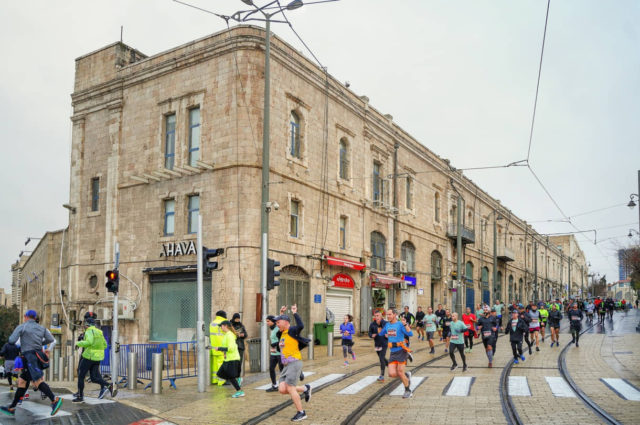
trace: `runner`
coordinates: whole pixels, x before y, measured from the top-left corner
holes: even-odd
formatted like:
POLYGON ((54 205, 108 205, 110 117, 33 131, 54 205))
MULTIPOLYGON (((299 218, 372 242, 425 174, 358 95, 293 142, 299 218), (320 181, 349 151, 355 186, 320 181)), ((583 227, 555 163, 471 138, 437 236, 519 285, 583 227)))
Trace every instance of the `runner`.
POLYGON ((14 392, 13 379, 14 363, 15 359, 19 356, 20 352, 19 347, 15 344, 10 343, 6 342, 0 351, 0 356, 4 358, 5 377, 6 377, 9 383, 11 392, 14 392))
POLYGON ((572 342, 576 344, 576 347, 579 347, 579 339, 581 328, 581 322, 583 318, 583 314, 576 303, 574 303, 572 309, 569 310, 568 314, 570 322, 570 326, 572 337, 573 337, 572 342))
POLYGON ((442 308, 442 304, 438 304, 438 308, 436 309, 435 314, 438 318, 438 327, 439 341, 443 341, 442 330, 441 322, 442 318, 444 318, 446 314, 446 311, 442 308))
POLYGON ((280 394, 289 394, 296 408, 297 412, 291 420, 294 421, 300 421, 307 418, 305 411, 302 408, 301 398, 299 393, 302 393, 306 402, 310 401, 312 389, 309 384, 302 386, 297 386, 297 382, 302 371, 303 364, 300 349, 305 347, 310 341, 300 335, 304 328, 304 324, 301 318, 297 313, 297 304, 290 307, 296 322, 296 326, 291 326, 289 316, 284 314, 287 308, 285 305, 281 308, 279 316, 275 318, 276 324, 280 331, 278 334, 281 359, 284 366, 279 379, 279 390, 280 394))
MULTIPOLYGON (((519 317, 523 319, 527 324, 528 325, 531 320, 529 315, 522 304, 518 304, 519 313, 519 317)), ((532 345, 532 341, 530 341, 529 337, 530 335, 529 330, 528 328, 524 335, 524 339, 527 344, 529 353, 529 355, 532 355, 532 351, 531 347, 532 345)))
POLYGON ((238 336, 233 326, 231 321, 226 320, 220 323, 220 328, 223 334, 222 344, 219 346, 213 346, 212 349, 224 353, 224 359, 222 364, 217 371, 217 376, 226 381, 231 383, 236 391, 231 397, 234 398, 244 397, 245 393, 241 390, 242 378, 240 377, 241 369, 241 358, 236 341, 238 336))
POLYGON ((595 309, 595 305, 591 302, 590 301, 587 305, 586 310, 587 319, 590 324, 594 323, 593 322, 593 318, 595 309))
POLYGON ((553 347, 554 343, 559 347, 559 335, 560 323, 562 319, 562 315, 561 311, 557 309, 557 304, 552 304, 552 309, 550 313, 548 319, 550 328, 551 336, 551 347, 553 347))
POLYGON ((409 350, 405 343, 405 337, 411 337, 413 334, 405 317, 398 321, 397 313, 395 309, 389 309, 387 312, 387 323, 380 333, 381 336, 387 336, 388 340, 388 346, 390 350, 389 367, 389 377, 399 377, 405 388, 403 398, 409 398, 413 395, 410 388, 411 376, 410 372, 405 372, 407 356, 409 350))
POLYGON ((491 368, 493 359, 494 350, 496 341, 495 342, 494 336, 498 325, 495 319, 491 317, 489 307, 485 305, 484 310, 484 316, 478 319, 478 329, 481 335, 483 344, 485 348, 488 360, 488 367, 491 368))
POLYGON ((533 304, 528 314, 530 319, 529 326, 529 333, 531 336, 531 342, 535 341, 536 351, 540 351, 539 346, 540 321, 540 313, 537 309, 537 305, 533 304))
POLYGON ((445 311, 445 316, 441 318, 440 323, 442 330, 442 337, 445 343, 445 348, 444 352, 446 353, 449 351, 450 333, 450 324, 452 321, 452 317, 449 309, 447 308, 445 311))
POLYGON ((498 320, 497 313, 497 311, 493 308, 491 308, 490 313, 490 314, 494 321, 498 326, 498 328, 494 332, 494 337, 496 340, 493 346, 493 355, 495 356, 497 349, 496 345, 497 343, 497 338, 500 324, 498 320))
MULTIPOLYGON (((414 315, 413 314, 409 312, 409 307, 405 306, 403 311, 399 316, 400 318, 404 318, 407 322, 410 327, 410 328, 414 326, 416 320, 414 315)), ((409 337, 406 337, 405 342, 408 348, 410 346, 410 342, 409 337)), ((413 361, 413 359, 409 350, 409 361, 413 361)))
POLYGON ((598 317, 598 322, 604 324, 606 311, 605 303, 601 301, 599 304, 598 310, 598 314, 599 318, 598 317))
POLYGON ((540 331, 543 343, 545 340, 545 335, 549 312, 547 309, 547 304, 543 303, 539 310, 540 316, 540 322, 541 326, 540 327, 540 331))
POLYGON ((266 320, 270 330, 270 355, 269 372, 272 386, 265 391, 268 392, 273 392, 278 391, 278 387, 276 383, 276 367, 278 367, 281 372, 283 368, 281 361, 281 354, 278 349, 279 347, 278 343, 279 339, 277 335, 279 331, 275 324, 275 317, 272 315, 268 315, 266 320))
POLYGON ((499 328, 502 329, 502 311, 504 308, 504 304, 499 301, 500 300, 495 300, 494 303, 493 309, 495 309, 497 318, 498 320, 499 328))
POLYGON ((462 315, 462 319, 467 329, 464 334, 464 338, 465 352, 472 353, 473 344, 473 340, 475 336, 475 325, 477 321, 476 315, 472 313, 470 307, 466 307, 466 313, 462 315))
POLYGON ((450 325, 450 340, 451 342, 449 354, 453 362, 450 370, 453 371, 458 367, 455 356, 456 348, 458 351, 463 363, 463 372, 467 371, 466 357, 464 351, 464 343, 463 338, 464 334, 468 329, 466 325, 458 320, 458 315, 456 311, 452 315, 452 321, 450 325))
POLYGON ((380 334, 387 322, 382 318, 382 314, 380 311, 376 311, 374 315, 374 319, 370 325, 368 333, 369 337, 374 339, 374 348, 378 356, 380 364, 380 375, 377 381, 384 382, 385 368, 388 364, 386 358, 386 354, 388 346, 388 342, 386 337, 380 334))
POLYGON ((425 327, 424 322, 425 312, 423 311, 421 306, 418 306, 418 308, 417 312, 415 316, 416 324, 416 328, 418 335, 418 340, 420 340, 420 338, 423 342, 425 339, 425 327))
POLYGON ((514 364, 518 364, 520 360, 525 362, 525 356, 523 355, 522 344, 524 333, 528 331, 528 326, 524 320, 520 318, 518 312, 514 311, 511 315, 511 321, 506 325, 505 334, 510 334, 510 342, 514 358, 514 364))
POLYGON ((349 353, 355 362, 356 356, 352 349, 353 343, 353 335, 355 334, 355 330, 352 322, 354 317, 348 314, 344 316, 344 322, 340 326, 340 332, 342 336, 342 346, 344 362, 345 367, 350 365, 347 359, 347 353, 349 353))
POLYGON ((437 316, 433 312, 432 307, 428 307, 427 315, 424 318, 425 327, 426 331, 427 338, 430 348, 429 354, 435 354, 434 341, 434 333, 436 332, 438 320, 437 316))
POLYGON ((612 320, 613 316, 614 309, 615 307, 615 303, 611 298, 607 298, 607 299, 605 302, 605 306, 607 314, 608 315, 610 320, 612 320))

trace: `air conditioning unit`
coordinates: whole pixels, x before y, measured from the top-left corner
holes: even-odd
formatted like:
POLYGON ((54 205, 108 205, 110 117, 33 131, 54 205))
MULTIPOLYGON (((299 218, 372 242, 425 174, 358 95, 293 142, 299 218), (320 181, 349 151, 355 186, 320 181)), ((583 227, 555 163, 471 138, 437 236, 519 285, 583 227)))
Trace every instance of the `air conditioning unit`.
POLYGON ((101 307, 100 310, 98 319, 101 320, 112 320, 112 308, 108 307, 101 307))
POLYGON ((404 273, 408 272, 408 266, 406 261, 400 260, 399 263, 399 272, 404 273))
MULTIPOLYGON (((127 300, 119 300, 118 305, 118 320, 134 320, 134 302, 127 300)), ((101 307, 99 311, 99 320, 106 321, 111 321, 113 318, 113 309, 112 304, 108 307, 101 307)))

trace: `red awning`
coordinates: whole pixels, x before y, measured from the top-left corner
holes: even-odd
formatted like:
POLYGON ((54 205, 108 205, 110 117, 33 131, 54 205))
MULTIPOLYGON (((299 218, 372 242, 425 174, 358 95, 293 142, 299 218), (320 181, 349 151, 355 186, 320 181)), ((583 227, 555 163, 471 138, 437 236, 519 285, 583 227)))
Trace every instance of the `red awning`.
POLYGON ((363 263, 338 258, 329 256, 324 256, 324 260, 325 259, 329 265, 338 266, 344 267, 360 271, 364 269, 367 266, 363 263))
POLYGON ((374 273, 371 273, 370 277, 372 282, 382 285, 399 284, 403 282, 403 279, 391 276, 378 274, 374 273))

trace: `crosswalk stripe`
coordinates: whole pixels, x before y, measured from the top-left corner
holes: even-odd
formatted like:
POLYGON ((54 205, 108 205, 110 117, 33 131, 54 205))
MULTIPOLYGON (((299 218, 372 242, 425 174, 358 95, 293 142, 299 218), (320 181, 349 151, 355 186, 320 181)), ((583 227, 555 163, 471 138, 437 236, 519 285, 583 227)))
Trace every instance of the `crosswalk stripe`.
POLYGON ((545 377, 545 378, 554 396, 559 397, 577 397, 573 391, 563 377, 545 377))
POLYGON ((319 386, 330 382, 340 378, 344 376, 344 374, 330 374, 321 378, 309 383, 309 385, 313 388, 315 388, 319 386))
MULTIPOLYGON (((39 420, 51 417, 51 408, 49 404, 42 404, 34 402, 28 401, 23 401, 22 404, 17 406, 18 410, 21 408, 27 410, 34 415, 34 419, 39 420)), ((55 417, 66 416, 70 416, 72 413, 62 410, 58 410, 55 417)))
POLYGON ((367 386, 377 381, 378 376, 366 376, 355 383, 348 386, 337 393, 337 394, 350 395, 356 394, 367 386))
MULTIPOLYGON (((416 377, 412 376, 411 379, 411 383, 410 388, 412 392, 425 380, 428 378, 426 377, 416 377)), ((399 384, 390 394, 390 396, 399 396, 403 395, 405 390, 403 384, 399 384)))
MULTIPOLYGON (((266 390, 272 387, 271 383, 254 388, 257 390, 266 390)), ((305 378, 309 376, 313 375, 317 372, 310 371, 308 372, 303 372, 305 378)))
POLYGON ((640 390, 639 390, 625 380, 617 378, 601 378, 601 381, 607 385, 611 389, 619 396, 624 399, 634 401, 640 401, 640 390))
POLYGON ((443 391, 443 395, 450 396, 461 396, 465 397, 469 395, 471 387, 475 381, 475 377, 454 377, 443 391))
MULTIPOLYGON (((111 399, 101 399, 90 397, 84 396, 84 404, 94 405, 105 404, 115 403, 115 401, 111 399)), ((71 394, 66 394, 61 396, 64 400, 68 400, 69 401, 73 400, 74 396, 71 394)))
POLYGON ((528 384, 526 376, 509 376, 508 388, 508 392, 509 396, 531 396, 531 392, 528 384))

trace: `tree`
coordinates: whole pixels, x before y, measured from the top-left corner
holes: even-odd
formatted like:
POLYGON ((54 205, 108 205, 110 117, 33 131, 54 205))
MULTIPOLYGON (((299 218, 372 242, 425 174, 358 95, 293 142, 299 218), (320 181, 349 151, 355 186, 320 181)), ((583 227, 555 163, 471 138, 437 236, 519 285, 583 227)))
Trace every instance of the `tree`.
POLYGON ((636 291, 640 290, 640 247, 636 246, 635 247, 631 247, 624 250, 622 256, 621 260, 623 265, 628 271, 628 276, 631 281, 631 285, 636 291))
POLYGON ((18 325, 20 320, 19 316, 19 312, 16 306, 8 307, 0 306, 0 347, 4 345, 13 331, 18 325))

